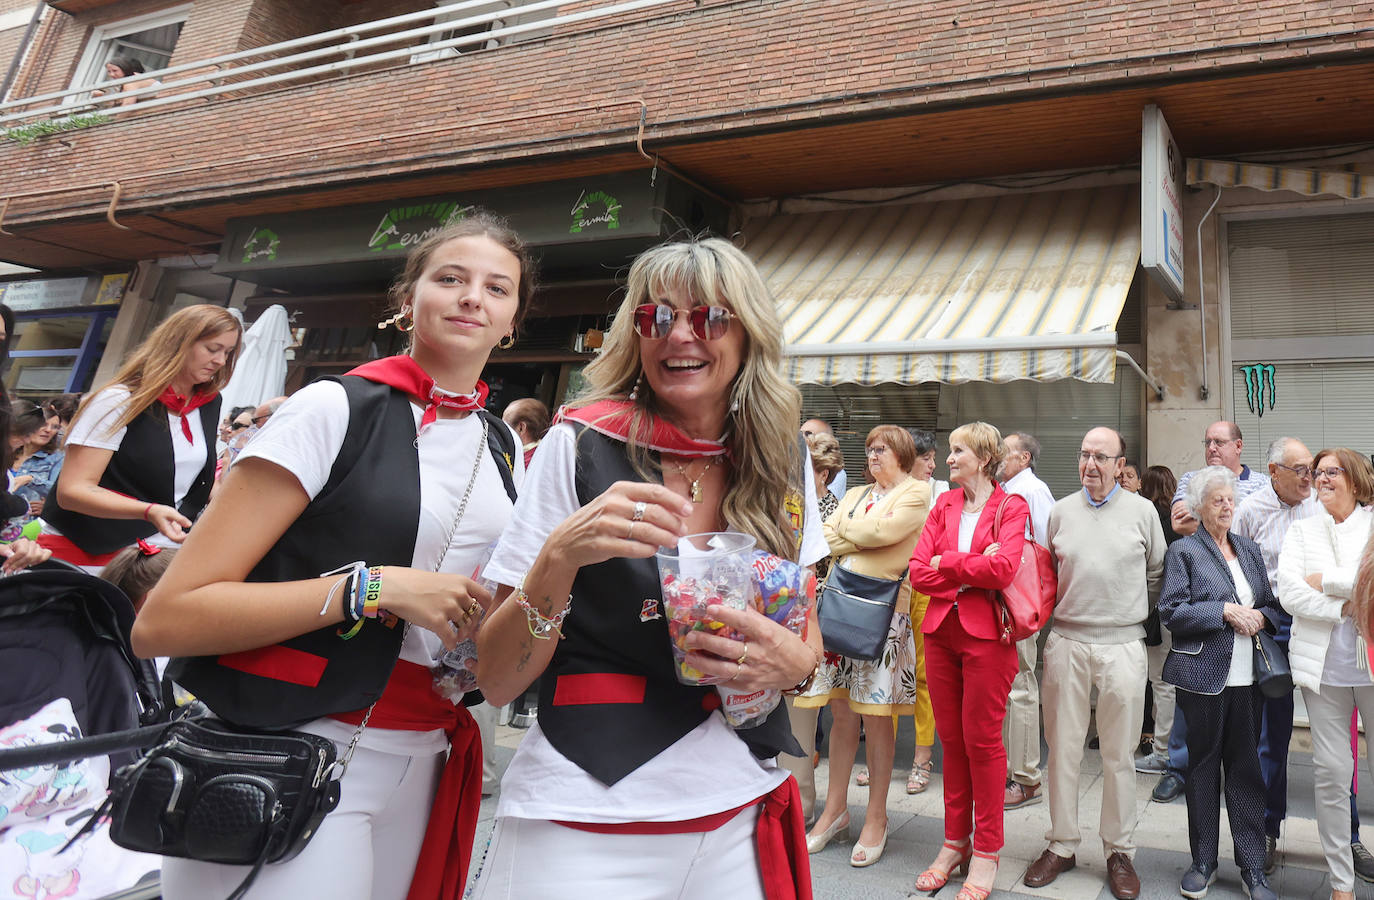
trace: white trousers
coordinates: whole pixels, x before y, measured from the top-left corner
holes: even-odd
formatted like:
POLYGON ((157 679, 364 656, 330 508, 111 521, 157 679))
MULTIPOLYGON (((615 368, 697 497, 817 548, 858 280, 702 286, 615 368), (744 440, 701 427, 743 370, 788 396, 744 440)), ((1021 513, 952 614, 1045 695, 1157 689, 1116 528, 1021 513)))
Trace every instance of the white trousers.
POLYGON ((495 755, 495 739, 499 710, 491 704, 485 702, 469 708, 469 712, 477 723, 481 739, 483 763, 482 776, 482 792, 484 796, 494 793, 500 782, 495 755))
POLYGON ((1147 663, 1142 639, 1120 644, 1089 644, 1051 633, 1045 648, 1042 691, 1048 748, 1048 791, 1051 826, 1047 836, 1051 851, 1064 858, 1075 854, 1081 839, 1078 816, 1080 770, 1091 712, 1090 695, 1094 687, 1098 690, 1097 721, 1103 773, 1103 789, 1099 830, 1106 856, 1118 851, 1134 857, 1133 833, 1136 823, 1134 751, 1139 739, 1143 710, 1147 663))
MULTIPOLYGON (((446 755, 442 753, 429 757, 401 756, 358 747, 342 781, 340 806, 325 817, 317 834, 300 854, 288 862, 264 867, 246 896, 252 900, 303 900, 317 897, 338 900, 405 900, 446 755)), ((167 857, 162 867, 162 895, 165 900, 198 900, 227 897, 250 870, 248 866, 232 866, 167 857)))
POLYGON ((754 837, 759 808, 753 805, 713 832, 657 835, 602 834, 586 832, 545 821, 507 817, 497 819, 483 868, 473 891, 473 900, 746 900, 764 900, 754 837))
MULTIPOLYGON (((1352 711, 1357 707, 1364 723, 1374 723, 1374 685, 1356 688, 1322 685, 1320 694, 1303 686, 1302 693, 1308 716, 1313 747, 1314 781, 1318 834, 1328 866, 1333 890, 1353 891, 1355 883, 1350 828, 1350 791, 1354 769, 1350 731, 1352 711)), ((1371 779, 1374 779, 1374 756, 1368 762, 1371 779)))

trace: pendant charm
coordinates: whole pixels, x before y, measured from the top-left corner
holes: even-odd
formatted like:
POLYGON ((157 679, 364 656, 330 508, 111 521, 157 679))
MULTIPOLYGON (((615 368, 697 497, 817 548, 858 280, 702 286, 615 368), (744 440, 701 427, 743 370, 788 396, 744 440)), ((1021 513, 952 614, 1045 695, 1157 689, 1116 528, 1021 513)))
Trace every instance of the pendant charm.
POLYGON ((644 600, 639 615, 640 622, 646 622, 657 619, 661 619, 662 615, 659 611, 659 600, 650 598, 644 600))
POLYGON ((700 482, 700 478, 697 479, 690 484, 690 491, 691 501, 694 503, 701 503, 703 498, 703 493, 700 482))

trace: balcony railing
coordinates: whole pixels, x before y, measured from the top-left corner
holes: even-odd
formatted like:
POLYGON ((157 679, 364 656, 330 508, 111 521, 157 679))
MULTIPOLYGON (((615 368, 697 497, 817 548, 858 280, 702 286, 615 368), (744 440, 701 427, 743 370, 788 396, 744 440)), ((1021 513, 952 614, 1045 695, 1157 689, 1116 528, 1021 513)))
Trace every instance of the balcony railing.
POLYGON ((491 6, 493 0, 467 0, 188 63, 112 81, 0 103, 0 129, 92 112, 114 117, 263 89, 269 89, 386 64, 418 64, 433 59, 444 50, 481 47, 492 41, 504 42, 661 6, 689 4, 694 0, 628 0, 562 14, 558 12, 569 0, 540 0, 454 19, 455 14, 491 6), (159 83, 123 92, 121 86, 155 77, 159 83), (99 97, 89 97, 96 87, 107 93, 99 97), (462 32, 457 36, 443 38, 445 33, 462 32))

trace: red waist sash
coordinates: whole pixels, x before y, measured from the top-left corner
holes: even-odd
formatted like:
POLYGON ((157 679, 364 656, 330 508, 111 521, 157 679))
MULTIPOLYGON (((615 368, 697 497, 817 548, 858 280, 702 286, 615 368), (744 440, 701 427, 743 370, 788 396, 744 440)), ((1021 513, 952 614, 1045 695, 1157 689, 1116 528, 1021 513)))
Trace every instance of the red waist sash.
POLYGON ((798 784, 791 775, 771 792, 737 808, 695 819, 669 822, 595 823, 555 821, 558 825, 588 832, 608 834, 668 834, 697 833, 716 830, 747 808, 760 805, 755 831, 755 842, 765 900, 812 900, 811 880, 804 822, 798 784))
MULTIPOLYGON (((426 667, 400 660, 369 720, 369 725, 387 729, 413 731, 446 730, 451 742, 450 754, 440 778, 407 900, 461 900, 470 864, 480 806, 482 767, 481 743, 477 725, 468 711, 439 696, 432 688, 433 675, 426 667)), ((357 726, 367 710, 335 714, 333 718, 357 726)))
POLYGON ((83 550, 68 538, 59 534, 40 534, 36 541, 43 548, 51 551, 54 557, 75 566, 102 567, 110 562, 119 551, 96 554, 89 553, 83 550))

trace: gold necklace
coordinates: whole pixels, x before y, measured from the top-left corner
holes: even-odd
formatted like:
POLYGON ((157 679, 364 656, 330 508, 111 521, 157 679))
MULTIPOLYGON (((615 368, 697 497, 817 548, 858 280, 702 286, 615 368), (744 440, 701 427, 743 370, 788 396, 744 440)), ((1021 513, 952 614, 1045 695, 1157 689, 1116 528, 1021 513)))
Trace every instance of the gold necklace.
POLYGON ((700 503, 703 499, 703 492, 701 486, 701 482, 707 472, 714 465, 715 457, 711 457, 695 479, 691 478, 687 473, 687 464, 673 462, 678 474, 689 482, 689 493, 692 503, 700 503))

